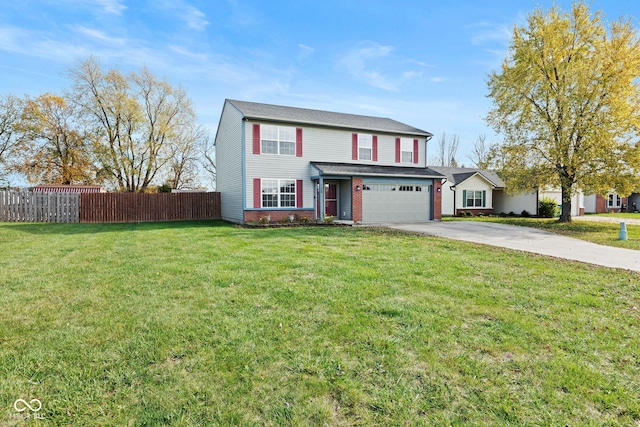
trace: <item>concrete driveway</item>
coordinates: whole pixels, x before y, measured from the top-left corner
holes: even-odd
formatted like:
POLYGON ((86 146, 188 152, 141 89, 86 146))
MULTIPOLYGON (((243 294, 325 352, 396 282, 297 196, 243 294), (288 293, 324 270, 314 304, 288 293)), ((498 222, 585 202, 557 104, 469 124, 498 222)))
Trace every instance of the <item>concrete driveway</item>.
POLYGON ((532 228, 502 224, 471 221, 435 221, 426 223, 384 224, 385 227, 420 233, 428 235, 485 244, 583 262, 607 267, 625 269, 640 272, 640 251, 619 248, 600 245, 532 228))

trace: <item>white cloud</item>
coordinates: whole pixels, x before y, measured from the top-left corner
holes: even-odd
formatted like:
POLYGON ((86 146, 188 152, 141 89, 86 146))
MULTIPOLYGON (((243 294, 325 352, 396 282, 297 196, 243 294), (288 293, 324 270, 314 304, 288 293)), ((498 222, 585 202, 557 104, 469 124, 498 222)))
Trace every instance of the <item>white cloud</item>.
POLYGON ((511 37, 511 29, 507 25, 484 23, 485 22, 476 24, 470 27, 476 29, 471 38, 471 44, 478 46, 489 44, 494 44, 507 45, 511 37))
MULTIPOLYGON (((375 43, 368 43, 362 47, 349 51, 339 62, 340 66, 345 69, 348 73, 374 87, 388 91, 397 91, 401 85, 405 82, 422 76, 422 71, 408 70, 398 70, 399 65, 403 66, 410 62, 414 64, 418 61, 404 59, 393 55, 396 47, 390 46, 385 46, 375 43)), ((423 63, 419 63, 420 66, 427 66, 423 63)))
POLYGON ((188 28, 199 31, 203 30, 210 24, 205 13, 181 0, 160 0, 155 2, 158 8, 183 21, 188 28))
POLYGON ((94 0, 95 3, 101 7, 102 7, 103 11, 109 14, 120 15, 123 11, 127 9, 127 7, 123 5, 120 0, 94 0))
POLYGON ((85 27, 83 26, 77 26, 73 29, 78 33, 100 41, 105 42, 111 45, 123 45, 126 43, 126 39, 111 37, 99 30, 85 27))
POLYGON ((187 6, 183 14, 183 18, 186 22, 188 27, 199 31, 204 30, 209 23, 206 18, 206 14, 192 6, 187 6))
POLYGON ((302 59, 306 58, 311 55, 315 52, 315 48, 303 44, 299 44, 297 45, 300 51, 299 56, 298 54, 298 59, 302 59))

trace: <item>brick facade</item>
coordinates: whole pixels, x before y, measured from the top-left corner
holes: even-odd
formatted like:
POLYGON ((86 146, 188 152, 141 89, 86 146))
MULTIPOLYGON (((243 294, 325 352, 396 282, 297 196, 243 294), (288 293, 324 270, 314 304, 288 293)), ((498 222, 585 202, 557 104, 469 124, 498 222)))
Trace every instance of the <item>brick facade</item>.
POLYGON ((352 177, 352 220, 355 222, 362 222, 362 195, 363 181, 361 177, 352 177), (359 190, 356 189, 359 188, 359 190))
POLYGON ((261 210, 259 211, 244 211, 244 222, 261 222, 266 216, 270 216, 270 222, 276 222, 288 220, 289 215, 293 215, 296 220, 303 218, 313 221, 313 211, 309 210, 274 210, 270 211, 266 210, 261 210))
POLYGON ((442 220, 442 182, 439 180, 434 180, 433 189, 434 189, 433 198, 433 211, 432 215, 434 220, 442 220))

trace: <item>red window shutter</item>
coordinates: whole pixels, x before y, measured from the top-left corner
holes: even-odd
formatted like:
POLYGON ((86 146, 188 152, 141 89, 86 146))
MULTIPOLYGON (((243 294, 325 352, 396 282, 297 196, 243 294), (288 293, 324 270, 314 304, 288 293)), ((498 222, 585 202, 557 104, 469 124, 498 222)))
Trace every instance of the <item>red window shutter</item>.
POLYGON ((296 156, 298 157, 302 157, 302 150, 303 136, 302 129, 297 127, 296 132, 296 156))
POLYGON ((254 207, 255 208, 261 208, 262 199, 261 194, 261 181, 259 178, 255 178, 253 181, 254 207))
POLYGON ((401 159, 401 142, 400 138, 396 138, 396 144, 395 151, 396 163, 400 163, 401 159))
POLYGON ((302 190, 303 185, 303 181, 301 180, 296 180, 296 207, 298 208, 302 208, 303 206, 303 192, 302 194, 303 188, 302 190))
POLYGON ((353 135, 352 133, 352 160, 358 160, 358 135, 354 133, 353 135))
POLYGON ((372 136, 372 160, 375 161, 373 162, 378 161, 378 139, 376 135, 372 136))
POLYGON ((418 159, 419 143, 418 139, 414 139, 413 144, 413 158, 414 164, 418 164, 418 159))
POLYGON ((260 128, 260 124, 253 124, 253 154, 259 154, 261 153, 261 149, 260 128))

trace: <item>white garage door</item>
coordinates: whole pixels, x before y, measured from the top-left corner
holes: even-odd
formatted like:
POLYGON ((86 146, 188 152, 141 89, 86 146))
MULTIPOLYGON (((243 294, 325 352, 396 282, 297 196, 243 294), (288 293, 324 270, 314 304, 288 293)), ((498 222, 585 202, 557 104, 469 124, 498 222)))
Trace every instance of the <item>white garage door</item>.
POLYGON ((401 182, 395 183, 372 183, 363 184, 362 205, 362 210, 363 222, 396 222, 419 221, 426 221, 430 220, 431 191, 431 185, 426 185, 406 184, 401 182))

